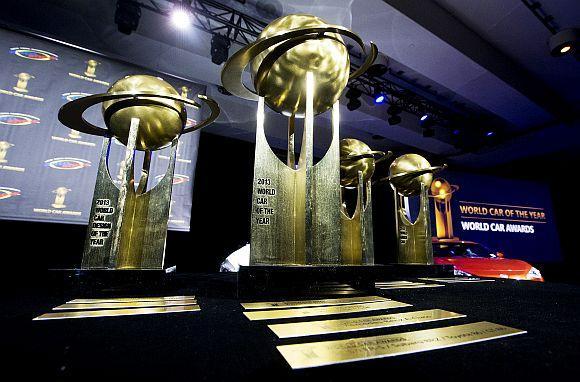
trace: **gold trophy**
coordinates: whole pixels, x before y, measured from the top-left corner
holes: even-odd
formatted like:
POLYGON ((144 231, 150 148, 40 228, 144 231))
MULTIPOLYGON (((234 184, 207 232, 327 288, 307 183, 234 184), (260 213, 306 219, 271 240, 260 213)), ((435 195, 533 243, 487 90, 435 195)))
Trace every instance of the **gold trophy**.
POLYGON ((458 190, 459 186, 455 185, 451 185, 448 181, 442 178, 437 178, 432 183, 430 189, 430 195, 434 202, 435 211, 434 211, 436 223, 436 235, 438 239, 455 239, 453 232, 453 223, 451 205, 452 194, 458 190))
POLYGON ((66 206, 64 203, 66 195, 71 190, 66 187, 59 187, 52 191, 52 193, 55 193, 55 197, 54 201, 52 205, 53 208, 62 209, 66 208, 66 206))
POLYGON ((84 74, 85 76, 93 78, 96 77, 96 71, 97 65, 101 64, 98 61, 91 59, 86 62, 87 66, 85 71, 84 74))
POLYGON ((339 109, 338 100, 349 79, 359 76, 372 64, 377 54, 376 46, 370 42, 370 50, 366 50, 360 37, 346 28, 328 24, 316 16, 302 14, 285 16, 271 22, 262 32, 257 40, 232 55, 223 68, 221 77, 223 86, 231 93, 240 97, 258 102, 256 141, 252 206, 250 265, 341 264, 340 237, 339 109), (265 118, 265 105, 288 117, 287 137, 288 144, 286 164, 279 160, 268 144, 264 130, 265 118), (325 112, 332 108, 332 139, 328 151, 318 163, 314 165, 313 148, 314 116, 325 112), (368 53, 365 61, 359 69, 349 75, 350 61, 348 50, 341 36, 348 37, 368 53), (304 130, 301 151, 297 163, 294 154, 295 124, 298 118, 304 118, 304 130), (242 83, 242 73, 249 64, 253 80, 253 90, 242 83))
POLYGON ((0 141, 0 163, 7 163, 7 159, 6 158, 8 149, 14 146, 15 145, 6 141, 0 141))
POLYGON ((34 79, 35 77, 27 73, 22 72, 14 76, 18 78, 16 86, 13 87, 14 90, 20 93, 26 93, 28 92, 27 88, 29 79, 34 79))
POLYGON ((385 153, 381 151, 372 151, 363 141, 349 138, 340 140, 341 206, 341 243, 342 263, 352 265, 374 265, 374 252, 372 222, 371 178, 374 173, 376 164, 388 158, 392 153, 385 153), (356 206, 352 215, 348 211, 345 193, 356 191, 356 206))
POLYGON ((102 148, 101 157, 93 199, 81 269, 162 269, 164 264, 164 254, 177 145, 179 136, 199 129, 214 121, 220 113, 217 103, 203 95, 197 96, 211 108, 210 118, 190 128, 184 128, 187 117, 185 104, 198 108, 202 106, 196 102, 182 97, 173 87, 160 78, 146 75, 132 75, 119 80, 110 87, 107 93, 88 96, 67 103, 59 111, 59 120, 66 126, 84 133, 106 137, 102 148), (147 191, 147 186, 152 152, 171 145, 170 159, 166 173, 155 187, 147 191), (124 155, 122 177, 119 187, 112 181, 108 168, 108 154, 113 136, 126 146, 124 155), (107 130, 88 123, 82 116, 86 108, 102 102, 102 112, 107 130), (135 150, 145 151, 139 185, 135 187, 133 158, 135 150))
POLYGON ((425 158, 417 154, 405 154, 395 159, 390 166, 390 170, 388 179, 394 192, 397 239, 398 245, 397 262, 401 264, 433 264, 433 253, 429 209, 428 190, 432 183, 433 173, 441 170, 447 166, 432 167, 425 158), (409 197, 419 196, 419 210, 416 220, 412 223, 409 206, 409 197))

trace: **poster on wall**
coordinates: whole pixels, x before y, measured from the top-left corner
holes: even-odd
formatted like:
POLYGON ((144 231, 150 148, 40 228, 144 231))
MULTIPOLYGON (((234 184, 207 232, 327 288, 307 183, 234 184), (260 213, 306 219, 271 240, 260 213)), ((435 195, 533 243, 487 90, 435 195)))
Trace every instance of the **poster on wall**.
POLYGON ((535 182, 449 171, 446 171, 434 179, 430 189, 432 233, 435 240, 473 243, 474 252, 478 250, 489 253, 500 253, 507 258, 525 260, 531 262, 553 262, 561 260, 559 240, 553 214, 550 190, 547 185, 535 182))
MULTIPOLYGON (((58 110, 65 103, 80 97, 105 92, 115 81, 128 75, 145 74, 160 76, 185 96, 205 93, 205 86, 162 75, 57 43, 7 30, 0 29, 0 159, 0 219, 87 224, 103 138, 80 133, 65 127, 57 119, 58 110)), ((192 192, 199 138, 199 132, 183 136, 179 141, 170 214, 169 229, 188 231, 190 226, 192 192)), ((155 152, 151 164, 153 187, 168 168, 169 147, 155 152)), ((124 146, 113 138, 108 166, 112 179, 121 179, 119 174, 124 146)), ((104 128, 100 107, 92 107, 85 114, 85 119, 104 128)), ((187 107, 187 128, 200 119, 199 110, 187 107)))

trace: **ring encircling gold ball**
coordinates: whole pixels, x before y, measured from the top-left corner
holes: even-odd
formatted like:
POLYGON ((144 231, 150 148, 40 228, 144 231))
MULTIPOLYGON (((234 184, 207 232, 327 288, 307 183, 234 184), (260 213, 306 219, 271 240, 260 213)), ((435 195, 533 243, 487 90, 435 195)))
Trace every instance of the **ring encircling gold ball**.
POLYGON ((358 176, 359 170, 362 174, 362 182, 365 183, 370 180, 374 173, 376 163, 387 158, 391 153, 386 154, 381 151, 372 151, 367 144, 359 140, 351 138, 347 138, 340 141, 340 180, 341 186, 349 188, 356 187, 359 183, 359 178, 358 176))
POLYGON ((270 108, 280 113, 290 116, 303 117, 305 113, 306 83, 306 73, 311 72, 314 78, 314 88, 313 111, 315 115, 330 109, 339 98, 348 81, 361 75, 371 66, 378 54, 377 46, 370 41, 368 50, 359 35, 343 27, 329 24, 316 16, 305 14, 294 14, 282 17, 271 22, 262 32, 257 40, 234 53, 228 60, 222 70, 221 78, 223 86, 231 93, 244 99, 257 100, 262 97, 270 108), (366 55, 365 61, 351 74, 349 52, 342 37, 349 37, 366 55), (253 89, 243 83, 243 71, 250 64, 253 83, 253 89))
MULTIPOLYGON (((112 135, 124 144, 127 144, 128 136, 132 118, 140 118, 139 127, 135 146, 139 150, 156 150, 167 145, 180 135, 186 122, 187 116, 185 105, 181 102, 164 98, 150 98, 161 105, 148 105, 124 107, 118 110, 112 110, 115 104, 121 102, 120 100, 111 100, 103 102, 102 109, 104 120, 112 135)), ((149 92, 161 95, 170 95, 179 96, 178 92, 168 83, 160 78, 148 75, 131 75, 117 81, 108 89, 107 93, 112 94, 120 92, 149 92)))
MULTIPOLYGON (((313 72, 315 80, 314 113, 319 114, 329 109, 340 96, 348 81, 350 68, 349 54, 340 35, 333 33, 327 33, 326 38, 306 40, 285 52, 274 63, 263 79, 257 79, 256 74, 265 57, 271 53, 277 46, 272 46, 259 54, 251 63, 252 80, 261 82, 255 84, 256 88, 263 89, 266 104, 275 111, 287 115, 303 116, 305 111, 306 88, 305 84, 306 72, 313 72)), ((259 38, 265 38, 294 29, 309 27, 329 26, 326 22, 318 17, 305 14, 296 14, 281 17, 273 21, 262 31, 259 38)))
POLYGON ((426 159, 420 155, 416 154, 405 154, 395 159, 390 165, 389 174, 389 180, 395 189, 400 195, 407 196, 412 196, 417 195, 421 192, 422 186, 430 187, 433 177, 433 173, 444 168, 444 166, 432 167, 426 159))

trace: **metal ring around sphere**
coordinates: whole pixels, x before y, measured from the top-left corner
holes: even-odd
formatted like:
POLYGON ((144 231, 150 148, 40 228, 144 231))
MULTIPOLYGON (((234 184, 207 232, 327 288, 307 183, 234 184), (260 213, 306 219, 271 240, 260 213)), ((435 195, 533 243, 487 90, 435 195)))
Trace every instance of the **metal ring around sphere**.
MULTIPOLYGON (((360 37, 352 31, 340 26, 319 26, 317 27, 307 27, 294 29, 272 36, 261 38, 239 50, 226 62, 221 74, 221 80, 224 87, 231 93, 241 98, 257 101, 260 95, 246 86, 243 82, 242 75, 245 68, 252 61, 261 53, 267 49, 280 43, 298 38, 303 38, 307 35, 313 39, 325 33, 336 33, 351 38, 365 51, 364 43, 360 37)), ((350 75, 350 79, 356 78, 366 71, 372 64, 376 58, 378 51, 376 45, 370 41, 370 51, 363 65, 350 75)), ((331 36, 325 36, 331 38, 331 36)))
POLYGON ((390 157, 393 154, 390 151, 386 153, 382 151, 370 151, 360 154, 350 154, 346 157, 345 158, 341 158, 342 161, 355 161, 360 159, 371 158, 375 160, 375 164, 383 161, 390 157), (377 160, 376 156, 380 157, 377 160))
POLYGON ((441 166, 432 166, 427 168, 399 174, 398 174, 384 178, 383 177, 380 181, 386 180, 390 182, 394 179, 398 179, 406 177, 409 177, 410 179, 421 176, 428 173, 433 173, 433 174, 442 170, 446 168, 448 166, 445 164, 441 166))
MULTIPOLYGON (((59 121, 66 126, 74 130, 91 135, 110 137, 109 130, 105 128, 101 128, 90 123, 83 116, 84 112, 90 107, 105 101, 127 98, 126 100, 120 101, 121 105, 127 107, 133 106, 150 105, 154 104, 166 107, 172 107, 164 103, 158 102, 154 100, 145 100, 142 98, 161 98, 168 99, 190 105, 197 109, 202 106, 194 101, 177 95, 163 94, 159 94, 148 92, 144 92, 136 93, 128 91, 127 92, 107 93, 98 94, 80 98, 69 102, 63 105, 60 109, 58 115, 59 121)), ((197 95, 211 108, 211 115, 204 121, 192 127, 182 130, 182 134, 197 130, 207 125, 212 122, 218 117, 220 112, 216 102, 203 95, 197 95)), ((186 121, 183 121, 184 126, 186 121)))

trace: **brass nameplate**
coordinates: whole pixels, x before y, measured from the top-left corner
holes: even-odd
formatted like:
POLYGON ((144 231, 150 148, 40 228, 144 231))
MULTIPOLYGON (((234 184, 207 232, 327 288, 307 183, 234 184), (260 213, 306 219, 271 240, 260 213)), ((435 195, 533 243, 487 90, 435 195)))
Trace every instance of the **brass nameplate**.
POLYGON ((465 315, 439 309, 427 310, 365 317, 331 320, 316 321, 292 323, 267 325, 279 338, 285 338, 305 336, 346 332, 373 329, 414 324, 419 323, 443 320, 462 317, 465 317, 465 315))
POLYGON ((445 285, 437 284, 426 284, 419 283, 415 284, 402 285, 388 286, 380 286, 376 288, 383 290, 394 289, 403 289, 424 288, 442 287, 445 285))
POLYGON ((244 308, 249 310, 258 309, 272 309, 296 307, 324 306, 335 305, 353 304, 360 303, 390 301, 386 298, 377 296, 364 296, 360 297, 356 297, 332 299, 325 299, 303 300, 289 301, 267 302, 259 302, 243 303, 241 304, 244 308))
POLYGON ((95 310, 67 311, 46 313, 33 319, 34 320, 48 320, 57 319, 80 318, 107 317, 125 316, 134 315, 161 314, 168 313, 191 312, 200 310, 199 305, 189 305, 185 306, 154 307, 148 308, 120 309, 95 310))
POLYGON ((140 302, 142 301, 133 302, 107 303, 81 304, 67 303, 53 308, 53 310, 85 310, 108 309, 131 308, 154 307, 173 306, 196 305, 197 301, 194 299, 189 299, 185 300, 174 300, 162 301, 164 300, 140 302))
POLYGON ((383 302, 364 303, 358 304, 302 308, 296 309, 289 309, 258 311, 244 312, 244 315, 251 320, 257 320, 278 319, 328 315, 365 312, 370 311, 396 308, 412 306, 410 304, 394 301, 385 301, 383 302))
POLYGON ((369 337, 330 341, 297 344, 278 346, 277 348, 293 369, 313 367, 400 355, 456 346, 527 333, 525 331, 489 322, 479 322, 475 323, 409 332, 369 337))
POLYGON ((189 296, 174 296, 152 297, 141 297, 119 298, 108 298, 86 299, 75 299, 67 302, 69 303, 84 304, 107 303, 113 303, 136 302, 157 301, 161 300, 163 301, 180 300, 191 299, 195 299, 195 296, 191 295, 189 296))
POLYGON ((496 280, 491 279, 469 278, 419 278, 422 280, 438 282, 448 283, 479 282, 493 282, 496 280))

